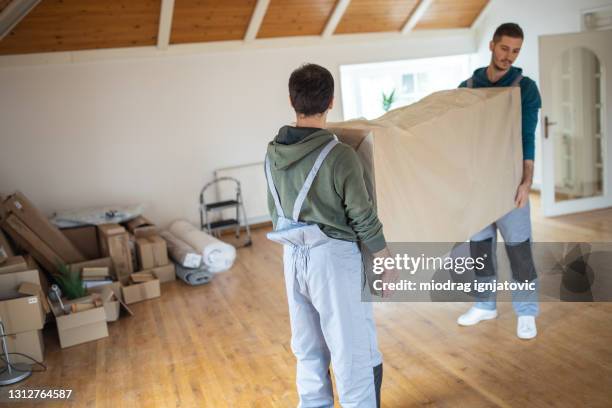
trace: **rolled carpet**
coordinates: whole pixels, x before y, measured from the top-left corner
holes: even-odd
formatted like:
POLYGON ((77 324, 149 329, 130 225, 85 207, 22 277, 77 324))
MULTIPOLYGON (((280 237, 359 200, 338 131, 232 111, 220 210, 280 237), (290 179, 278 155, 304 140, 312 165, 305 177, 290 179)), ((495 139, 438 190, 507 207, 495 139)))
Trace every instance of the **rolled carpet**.
POLYGON ((180 265, 186 268, 199 268, 202 263, 202 255, 187 243, 181 240, 169 231, 164 231, 159 234, 166 242, 168 251, 172 259, 180 265))
POLYGON ((169 231, 179 239, 185 242, 195 249, 203 257, 202 261, 207 270, 212 273, 217 273, 225 271, 231 268, 236 256, 236 250, 233 246, 223 242, 198 229, 185 220, 177 220, 170 225, 169 231))

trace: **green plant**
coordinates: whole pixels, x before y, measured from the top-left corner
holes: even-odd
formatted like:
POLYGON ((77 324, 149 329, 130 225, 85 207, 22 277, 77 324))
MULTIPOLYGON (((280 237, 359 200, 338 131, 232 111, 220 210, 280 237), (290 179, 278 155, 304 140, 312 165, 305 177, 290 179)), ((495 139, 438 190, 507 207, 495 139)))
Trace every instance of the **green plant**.
POLYGON ((383 91, 382 94, 382 106, 384 111, 386 112, 390 109, 392 105, 395 100, 395 89, 393 89, 391 93, 387 96, 383 91))
POLYGON ((87 293, 79 272, 71 270, 68 266, 64 264, 58 265, 59 273, 54 275, 54 278, 57 282, 65 296, 69 299, 75 299, 86 296, 87 293))

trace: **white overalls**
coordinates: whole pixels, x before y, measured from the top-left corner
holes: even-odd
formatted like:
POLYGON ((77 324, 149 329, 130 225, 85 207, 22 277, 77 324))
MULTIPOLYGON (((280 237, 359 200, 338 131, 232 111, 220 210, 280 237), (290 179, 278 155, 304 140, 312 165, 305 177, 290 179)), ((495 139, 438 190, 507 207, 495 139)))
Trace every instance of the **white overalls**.
POLYGON ((268 233, 268 238, 284 245, 284 271, 292 333, 291 346, 297 360, 297 388, 300 399, 299 407, 333 407, 334 402, 329 367, 331 362, 334 371, 340 404, 344 407, 376 408, 376 401, 373 368, 383 362, 377 344, 371 303, 361 301, 361 291, 363 268, 361 254, 357 243, 330 238, 324 234, 316 224, 308 224, 299 221, 299 215, 304 201, 321 165, 327 155, 339 141, 333 139, 320 152, 296 199, 291 220, 285 217, 271 173, 269 160, 266 156, 266 175, 270 192, 273 197, 278 217, 275 231, 268 233))
MULTIPOLYGON (((538 290, 539 284, 531 250, 532 231, 531 230, 530 207, 529 201, 523 208, 515 208, 471 237, 472 247, 475 251, 471 256, 476 257, 485 255, 490 261, 486 262, 484 270, 476 270, 476 278, 481 283, 488 283, 497 279, 497 257, 495 253, 497 241, 497 230, 499 229, 504 240, 513 276, 515 282, 531 281, 535 280, 536 290, 517 290, 512 293, 513 308, 518 316, 535 316, 539 315, 538 290)), ((496 310, 496 292, 483 292, 474 306, 480 309, 496 310)), ((509 87, 519 87, 523 76, 518 74, 509 87)), ((466 82, 467 88, 473 88, 475 78, 471 77, 466 82)))

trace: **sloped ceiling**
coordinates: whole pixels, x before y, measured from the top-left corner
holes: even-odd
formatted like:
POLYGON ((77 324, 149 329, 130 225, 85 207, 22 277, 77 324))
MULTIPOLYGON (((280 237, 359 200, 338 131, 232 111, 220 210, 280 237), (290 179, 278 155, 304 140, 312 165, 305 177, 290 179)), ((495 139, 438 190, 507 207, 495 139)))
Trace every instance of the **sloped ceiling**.
MULTIPOLYGON (((43 0, 0 41, 0 55, 146 46, 156 45, 160 22, 161 0, 43 0)), ((321 35, 336 7, 342 2, 346 7, 334 31, 333 35, 384 32, 399 32, 424 0, 352 0, 347 4, 342 0, 266 0, 267 8, 257 31, 256 39, 321 35)), ((244 39, 256 7, 258 0, 175 0, 170 35, 170 44, 200 43, 204 42, 240 40, 244 39)), ((487 4, 489 0, 433 0, 414 28, 415 30, 464 28, 470 27, 487 4)), ((0 0, 0 12, 12 1, 0 0)))
POLYGON ((256 0, 175 0, 175 4, 170 42, 172 44, 215 41, 238 40, 244 38, 248 25, 256 3, 256 0))
POLYGON ((0 0, 0 12, 6 8, 6 6, 13 0, 0 0))
POLYGON ((296 36, 307 35, 320 35, 324 28, 329 17, 333 11, 336 4, 336 0, 272 0, 269 5, 264 19, 257 36, 259 38, 266 38, 296 36))
POLYGON ((349 5, 335 32, 339 34, 376 32, 400 31, 420 1, 416 0, 352 0, 349 5))

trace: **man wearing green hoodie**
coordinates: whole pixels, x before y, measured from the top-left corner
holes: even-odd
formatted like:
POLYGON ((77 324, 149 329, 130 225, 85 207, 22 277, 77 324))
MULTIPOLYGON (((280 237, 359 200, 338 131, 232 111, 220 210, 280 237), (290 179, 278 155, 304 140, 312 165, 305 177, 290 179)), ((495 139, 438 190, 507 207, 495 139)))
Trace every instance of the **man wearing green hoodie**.
POLYGON ((359 241, 376 256, 388 256, 382 227, 366 189, 361 164, 354 150, 349 146, 339 142, 335 136, 325 129, 327 113, 333 106, 334 82, 329 70, 317 65, 307 64, 295 70, 289 80, 290 102, 296 113, 296 126, 283 126, 267 148, 266 173, 269 188, 268 205, 274 227, 267 237, 284 245, 284 271, 292 334, 291 345, 297 360, 296 381, 301 407, 334 407, 329 365, 333 366, 340 403, 343 407, 380 407, 380 388, 382 380, 382 358, 378 349, 371 302, 361 302, 363 267, 359 241))

